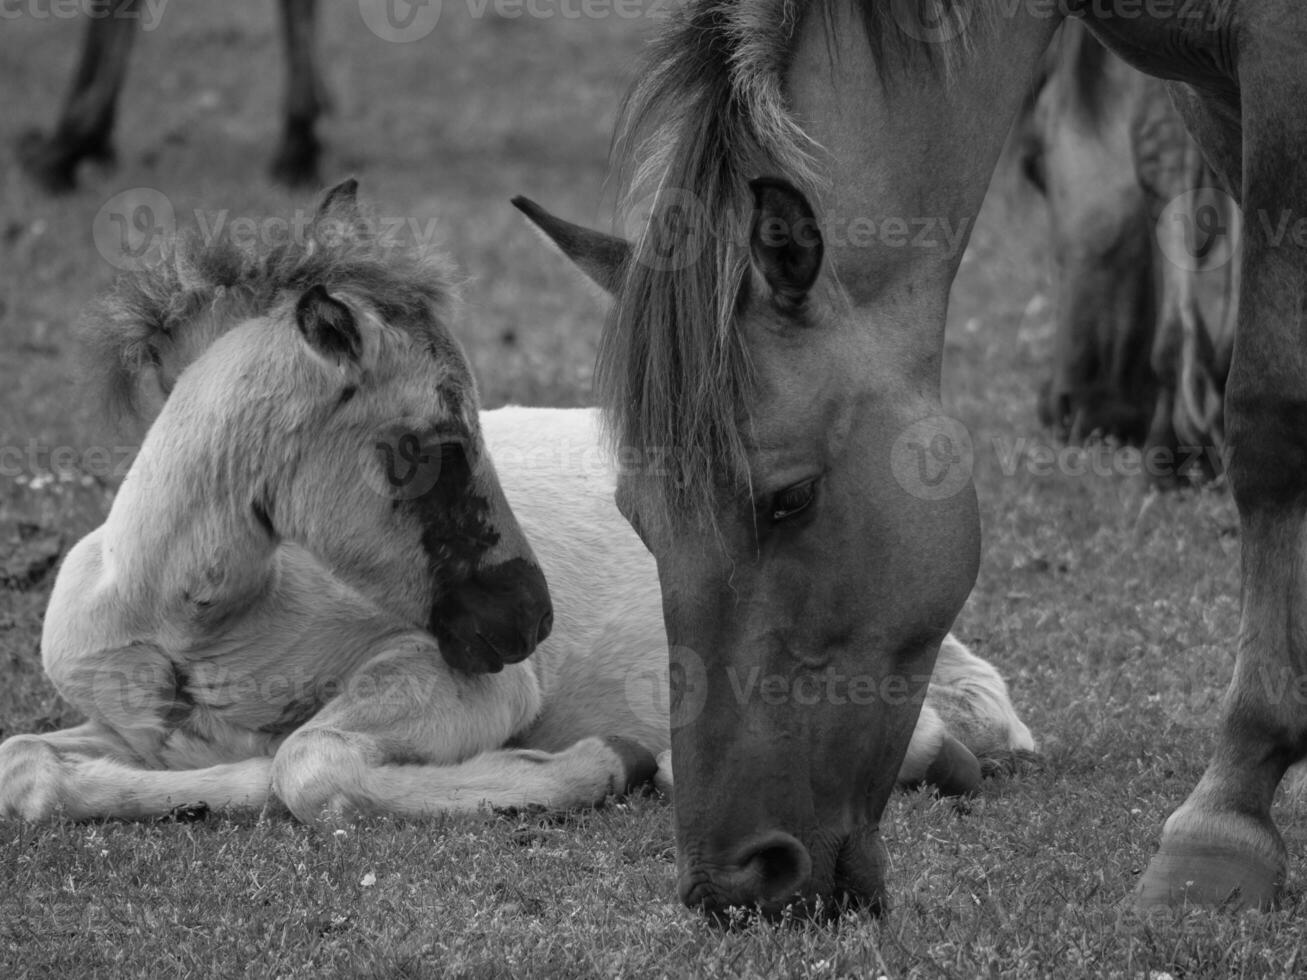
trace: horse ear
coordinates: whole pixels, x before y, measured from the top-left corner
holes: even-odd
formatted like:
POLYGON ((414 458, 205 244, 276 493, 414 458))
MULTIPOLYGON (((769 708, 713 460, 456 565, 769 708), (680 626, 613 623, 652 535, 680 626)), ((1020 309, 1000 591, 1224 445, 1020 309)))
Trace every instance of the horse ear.
POLYGON ((319 221, 332 218, 353 224, 359 217, 359 207, 357 199, 358 183, 357 179, 350 177, 329 189, 319 206, 316 217, 319 221))
POLYGON ((362 351, 362 338, 353 313, 348 306, 332 297, 320 283, 305 291, 297 303, 295 313, 297 325, 309 345, 323 357, 337 364, 358 361, 362 351))
POLYGON ((787 305, 798 305, 803 301, 819 274, 824 252, 822 236, 813 210, 804 194, 785 179, 765 177, 749 181, 754 197, 755 209, 750 234, 750 245, 753 262, 766 281, 774 297, 787 305))
POLYGON ((511 202, 571 260, 592 281, 610 295, 616 295, 620 288, 632 247, 625 240, 577 225, 554 216, 534 202, 518 195, 511 202))

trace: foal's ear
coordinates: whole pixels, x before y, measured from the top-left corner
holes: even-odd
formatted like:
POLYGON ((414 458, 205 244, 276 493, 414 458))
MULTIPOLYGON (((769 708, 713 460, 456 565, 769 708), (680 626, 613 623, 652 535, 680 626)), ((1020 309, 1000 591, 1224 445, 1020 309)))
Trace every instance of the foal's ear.
POLYGON ((295 310, 296 322, 307 343, 325 359, 341 365, 358 361, 362 351, 362 338, 354 315, 348 306, 330 296, 324 287, 319 284, 310 288, 300 297, 295 310))
POLYGON ((357 217, 359 208, 357 199, 358 183, 357 179, 350 177, 334 186, 327 191, 317 211, 318 219, 331 217, 351 221, 357 217))
POLYGON ((802 192, 788 181, 771 176, 750 181, 755 207, 750 234, 750 246, 753 263, 768 284, 774 298, 786 305, 796 306, 803 301, 819 274, 825 246, 813 209, 802 192))
POLYGON ((620 289, 631 250, 630 244, 624 240, 557 218, 529 199, 517 195, 511 202, 570 259, 592 281, 610 295, 616 295, 620 289))

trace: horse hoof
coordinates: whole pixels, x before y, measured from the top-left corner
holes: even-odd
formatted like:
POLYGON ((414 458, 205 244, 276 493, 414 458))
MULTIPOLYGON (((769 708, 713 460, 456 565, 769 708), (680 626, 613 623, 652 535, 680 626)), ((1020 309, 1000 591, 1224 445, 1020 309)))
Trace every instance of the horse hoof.
POLYGON ((607 736, 604 741, 608 748, 618 756, 624 771, 623 785, 614 788, 619 795, 623 795, 653 780, 658 768, 657 762, 651 752, 635 741, 619 736, 607 736))
POLYGON ((1286 877, 1287 853, 1282 840, 1271 822, 1224 814, 1198 813, 1182 807, 1168 821, 1159 847, 1135 889, 1135 906, 1141 909, 1190 905, 1267 909, 1275 906, 1286 877))
POLYGON ((1276 904, 1284 881, 1284 865, 1231 847, 1164 842, 1147 867, 1136 888, 1134 905, 1142 910, 1166 907, 1199 906, 1223 906, 1268 910, 1276 904))
POLYGON ((71 193, 77 186, 76 176, 77 160, 37 130, 28 130, 19 137, 17 144, 17 156, 21 169, 46 193, 53 195, 71 193))
POLYGON ((280 149, 270 166, 270 176, 278 184, 289 187, 306 187, 311 188, 320 186, 319 166, 320 148, 315 139, 311 144, 287 146, 280 149))
POLYGON ((980 762, 968 748, 952 736, 946 736, 938 754, 925 773, 924 781, 937 789, 940 794, 948 796, 961 796, 972 795, 979 790, 982 774, 980 762))

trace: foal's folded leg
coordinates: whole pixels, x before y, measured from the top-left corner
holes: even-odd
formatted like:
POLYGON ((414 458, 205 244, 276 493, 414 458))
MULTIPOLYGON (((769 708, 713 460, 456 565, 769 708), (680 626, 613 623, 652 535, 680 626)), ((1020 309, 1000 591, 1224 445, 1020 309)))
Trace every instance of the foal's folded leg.
POLYGON ((166 814, 177 806, 202 802, 214 808, 261 807, 269 798, 271 759, 265 757, 191 770, 144 769, 122 737, 98 722, 88 722, 80 726, 51 734, 14 736, 0 745, 0 819, 15 818, 37 821, 61 817, 74 820, 104 818, 137 819, 166 814))
POLYGON ((484 805, 502 807, 538 805, 559 808, 590 806, 653 775, 653 757, 621 739, 586 738, 558 753, 503 747, 536 718, 542 704, 539 684, 530 663, 512 665, 495 674, 467 675, 448 668, 433 645, 410 647, 381 654, 354 675, 343 692, 282 744, 273 763, 273 791, 302 821, 334 823, 361 812, 387 813, 413 817, 475 811, 484 805))

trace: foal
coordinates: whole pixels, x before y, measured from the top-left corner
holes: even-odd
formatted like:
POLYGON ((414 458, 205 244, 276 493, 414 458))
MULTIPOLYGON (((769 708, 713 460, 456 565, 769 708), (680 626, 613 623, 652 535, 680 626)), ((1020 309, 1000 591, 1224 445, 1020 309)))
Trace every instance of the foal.
MULTIPOLYGON (((125 282, 92 324, 112 393, 131 403, 141 381, 154 377, 168 396, 103 526, 74 546, 56 580, 42 642, 45 667, 60 693, 90 719, 67 732, 13 737, 0 746, 0 817, 143 818, 189 802, 250 809, 278 799, 300 820, 336 822, 366 810, 410 816, 514 805, 584 806, 650 777, 684 711, 667 706, 667 645, 654 563, 612 502, 613 481, 589 410, 506 409, 481 415, 467 360, 447 329, 450 295, 445 270, 420 256, 388 249, 371 235, 351 181, 330 191, 304 241, 256 253, 221 245, 183 247, 163 267, 125 282), (500 455, 504 485, 490 459, 500 455)), ((949 640, 901 777, 961 792, 975 787, 978 755, 1034 747, 994 669, 949 640)))

